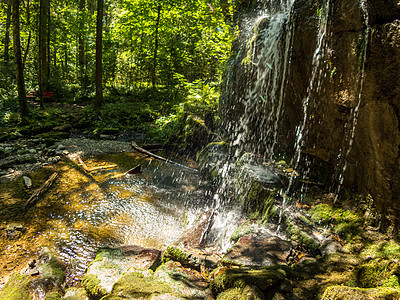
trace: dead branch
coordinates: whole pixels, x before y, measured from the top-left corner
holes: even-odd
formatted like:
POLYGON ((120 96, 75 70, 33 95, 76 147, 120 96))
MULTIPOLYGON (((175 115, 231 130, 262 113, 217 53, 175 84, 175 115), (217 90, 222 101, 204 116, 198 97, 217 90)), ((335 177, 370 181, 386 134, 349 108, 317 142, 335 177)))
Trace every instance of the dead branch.
POLYGON ((152 153, 140 147, 133 141, 132 140, 131 144, 134 149, 144 154, 159 160, 164 161, 169 163, 174 164, 183 168, 185 168, 193 171, 198 172, 198 170, 181 164, 170 160, 152 153))
POLYGON ((56 172, 50 176, 48 180, 47 180, 37 189, 33 192, 33 193, 25 203, 23 207, 25 211, 26 210, 33 206, 40 198, 51 186, 57 178, 59 174, 56 172))

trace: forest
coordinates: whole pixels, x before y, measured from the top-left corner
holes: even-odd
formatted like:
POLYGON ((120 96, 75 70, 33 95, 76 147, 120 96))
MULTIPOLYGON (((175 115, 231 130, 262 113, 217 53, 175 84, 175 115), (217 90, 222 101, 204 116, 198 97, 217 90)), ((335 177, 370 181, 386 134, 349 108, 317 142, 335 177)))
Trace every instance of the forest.
POLYGON ((7 127, 23 126, 40 127, 48 126, 47 121, 63 123, 55 114, 61 112, 45 102, 70 104, 84 103, 88 112, 83 113, 90 121, 80 120, 80 127, 90 127, 92 133, 106 128, 132 130, 147 126, 149 121, 154 123, 157 119, 160 128, 168 124, 179 112, 179 104, 191 99, 194 109, 198 105, 211 112, 217 107, 218 85, 227 60, 234 31, 232 3, 226 0, 207 3, 202 1, 77 1, 8 1, 1 3, 1 73, 0 85, 1 93, 0 113, 3 135, 11 133, 7 127), (208 95, 196 100, 199 93, 208 95), (52 95, 49 100, 46 92, 52 95))

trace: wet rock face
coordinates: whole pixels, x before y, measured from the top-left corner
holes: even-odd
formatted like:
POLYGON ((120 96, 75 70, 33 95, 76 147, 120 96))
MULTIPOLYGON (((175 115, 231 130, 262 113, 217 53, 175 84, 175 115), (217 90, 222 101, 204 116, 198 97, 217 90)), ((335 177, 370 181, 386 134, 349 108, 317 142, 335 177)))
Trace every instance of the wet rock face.
POLYGON ((233 47, 234 52, 227 69, 220 102, 220 109, 225 128, 233 142, 238 141, 243 144, 244 152, 254 152, 265 155, 275 140, 273 152, 291 157, 295 155, 296 143, 299 139, 299 128, 305 127, 301 134, 300 167, 306 158, 312 164, 311 171, 315 173, 314 178, 323 174, 333 189, 337 188, 342 174, 344 187, 356 191, 371 194, 379 211, 387 215, 390 223, 398 223, 396 217, 400 212, 396 197, 400 191, 399 151, 400 139, 400 87, 397 80, 400 76, 400 3, 394 0, 358 1, 354 0, 320 1, 295 0, 292 10, 288 11, 284 31, 276 42, 279 60, 266 63, 269 58, 261 55, 264 48, 270 46, 265 39, 271 38, 267 33, 272 20, 256 23, 257 5, 250 1, 240 4, 237 16, 241 32, 233 47), (252 64, 244 64, 250 49, 254 51, 252 64), (286 77, 275 80, 275 71, 286 77), (264 82, 254 82, 266 74, 264 82), (279 112, 276 107, 275 98, 279 98, 279 112), (289 51, 287 59, 281 51, 289 51), (270 87, 277 84, 277 92, 270 87), (291 42, 282 42, 289 36, 291 42), (253 16, 253 28, 249 25, 253 16), (304 115, 306 98, 308 103, 304 115), (257 58, 264 58, 259 64, 257 58))

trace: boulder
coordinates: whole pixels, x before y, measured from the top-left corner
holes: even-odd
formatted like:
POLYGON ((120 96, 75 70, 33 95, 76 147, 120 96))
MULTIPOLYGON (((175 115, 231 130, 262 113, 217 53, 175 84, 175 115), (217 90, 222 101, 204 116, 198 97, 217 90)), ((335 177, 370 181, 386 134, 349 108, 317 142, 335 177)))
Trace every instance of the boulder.
POLYGON ((384 299, 388 300, 393 299, 400 299, 400 291, 390 288, 383 287, 381 288, 372 288, 366 289, 353 287, 341 286, 331 286, 326 289, 321 299, 328 300, 373 300, 384 299))
POLYGON ((82 280, 82 284, 90 295, 99 297, 111 293, 112 287, 123 275, 123 274, 132 270, 140 270, 144 271, 149 270, 154 270, 159 266, 161 259, 161 252, 158 250, 145 248, 138 246, 124 246, 117 248, 103 248, 99 250, 94 261, 88 267, 85 275, 82 280))
POLYGON ((238 241, 228 252, 223 258, 223 262, 230 263, 247 267, 260 267, 273 265, 286 264, 286 259, 292 247, 291 243, 275 236, 267 236, 257 233, 242 236, 238 241))

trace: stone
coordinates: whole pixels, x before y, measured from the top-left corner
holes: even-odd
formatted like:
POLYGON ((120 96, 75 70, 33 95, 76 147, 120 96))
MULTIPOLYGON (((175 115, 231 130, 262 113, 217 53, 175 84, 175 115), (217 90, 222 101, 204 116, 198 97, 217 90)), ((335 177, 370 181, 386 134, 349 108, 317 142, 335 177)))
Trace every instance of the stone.
POLYGON ((85 289, 84 288, 80 288, 72 287, 66 290, 64 295, 62 298, 62 300, 89 300, 89 298, 85 289))
POLYGON ((286 259, 292 247, 291 243, 274 236, 265 236, 259 233, 253 233, 241 237, 238 241, 228 252, 223 258, 222 262, 231 263, 247 267, 260 267, 273 265, 286 264, 286 259))
POLYGON ((56 150, 64 150, 66 148, 63 144, 59 144, 58 146, 57 144, 56 150))
POLYGON ((351 300, 388 299, 386 300, 395 299, 400 299, 400 291, 390 288, 383 287, 381 288, 370 288, 366 289, 354 287, 340 286, 331 286, 326 289, 321 299, 328 300, 351 300))
POLYGON ((24 185, 29 189, 32 187, 32 182, 31 178, 27 177, 28 176, 23 176, 24 185))
POLYGON ((256 286, 262 293, 273 291, 279 289, 282 284, 286 284, 287 280, 286 277, 286 273, 288 270, 288 266, 270 266, 255 270, 250 270, 235 268, 231 268, 227 269, 213 279, 210 284, 210 289, 215 296, 227 290, 234 288, 242 289, 247 285, 256 286))
POLYGON ((206 253, 199 249, 187 247, 188 246, 184 247, 183 245, 171 245, 164 251, 162 260, 165 262, 172 260, 178 262, 184 266, 199 270, 201 269, 201 266, 212 269, 216 267, 220 258, 216 255, 211 253, 206 253))
POLYGON ((54 127, 53 130, 54 131, 65 132, 69 132, 72 128, 72 126, 68 124, 64 125, 62 125, 54 127))
POLYGON ((202 276, 201 273, 195 270, 183 267, 179 262, 169 261, 158 268, 153 277, 171 287, 174 292, 184 296, 191 299, 196 299, 198 298, 203 299, 207 296, 206 289, 208 286, 208 284, 202 276))
POLYGON ((177 245, 180 244, 184 246, 193 247, 199 247, 203 243, 208 230, 209 230, 212 225, 214 220, 214 216, 212 212, 208 211, 201 214, 194 223, 186 229, 184 233, 180 236, 178 240, 175 244, 177 245))
POLYGON ((12 273, 4 287, 0 290, 0 300, 18 299, 19 300, 30 300, 32 299, 29 293, 29 284, 30 280, 29 276, 16 273, 12 273))
POLYGON ((32 294, 36 295, 36 297, 41 298, 45 295, 49 293, 56 293, 61 292, 65 279, 65 267, 59 259, 48 249, 44 248, 40 253, 38 258, 37 263, 35 268, 39 274, 33 277, 30 283, 30 289, 32 294))
POLYGON ((93 296, 104 296, 110 293, 114 284, 121 278, 123 274, 132 270, 155 270, 159 265, 161 261, 161 253, 159 250, 140 247, 138 246, 125 246, 117 248, 102 248, 98 250, 95 260, 90 264, 86 271, 86 273, 82 280, 82 284, 89 294, 93 296))

